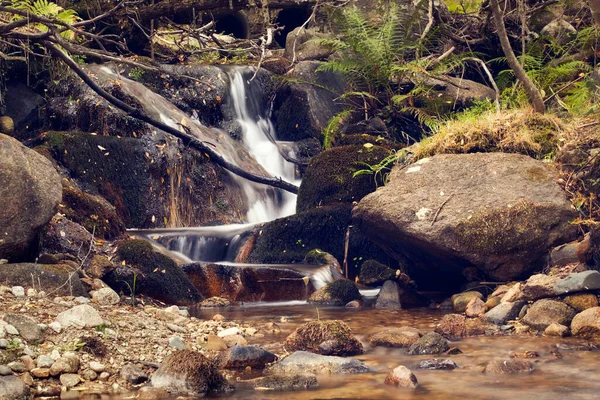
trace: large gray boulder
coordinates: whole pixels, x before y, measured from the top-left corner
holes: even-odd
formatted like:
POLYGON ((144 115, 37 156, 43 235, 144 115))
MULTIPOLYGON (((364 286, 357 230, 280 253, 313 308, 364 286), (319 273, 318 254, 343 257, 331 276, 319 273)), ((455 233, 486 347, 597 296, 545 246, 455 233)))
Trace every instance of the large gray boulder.
POLYGON ((544 265, 549 249, 572 239, 576 233, 575 226, 569 224, 577 215, 556 182, 558 174, 551 166, 523 155, 498 153, 478 153, 454 155, 439 155, 421 160, 407 167, 398 166, 393 169, 388 184, 363 198, 353 212, 354 221, 366 235, 398 260, 409 259, 411 266, 410 275, 417 281, 447 285, 462 280, 461 274, 475 267, 487 277, 494 280, 507 281, 522 277, 544 265))
POLYGON ((34 151, 29 149, 16 140, 0 133, 0 200, 2 205, 0 209, 0 259, 16 260, 24 258, 34 258, 35 254, 36 240, 40 232, 56 212, 62 197, 62 187, 60 177, 50 161, 34 151))

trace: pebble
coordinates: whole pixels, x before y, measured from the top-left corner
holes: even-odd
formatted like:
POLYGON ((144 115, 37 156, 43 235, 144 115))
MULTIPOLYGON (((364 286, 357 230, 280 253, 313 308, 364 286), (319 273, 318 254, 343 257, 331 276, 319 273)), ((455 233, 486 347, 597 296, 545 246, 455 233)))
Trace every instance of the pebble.
POLYGON ((93 381, 97 379, 98 378, 98 374, 95 371, 91 370, 85 370, 83 373, 83 378, 88 381, 93 381))
POLYGON ((167 323, 166 325, 168 329, 174 332, 181 333, 185 333, 185 328, 179 326, 174 324, 167 323))
POLYGON ((9 346, 9 341, 6 339, 0 339, 0 349, 4 349, 9 346))
POLYGON ((169 347, 170 347, 181 350, 185 350, 186 348, 186 346, 181 338, 177 336, 172 336, 174 337, 169 338, 169 347))
MULTIPOLYGON (((146 374, 142 369, 131 363, 129 363, 122 368, 120 372, 121 377, 128 382, 132 384, 138 384, 144 382, 148 380, 148 376, 146 374)), ((102 381, 102 375, 105 373, 102 373, 100 377, 102 381)))
POLYGON ((23 362, 19 361, 15 361, 11 362, 7 365, 13 372, 20 373, 26 372, 28 370, 26 365, 23 362))
POLYGON ((109 376, 110 378, 110 373, 105 371, 105 372, 100 373, 99 378, 100 380, 104 381, 108 380, 109 376))
POLYGON ((213 321, 224 321, 225 319, 225 317, 223 315, 219 314, 215 314, 212 318, 213 321))
POLYGON ((26 366, 28 371, 36 367, 36 364, 33 359, 30 355, 26 355, 22 357, 21 356, 21 360, 26 366))
POLYGON ((32 386, 34 385, 34 381, 30 373, 27 372, 20 376, 20 378, 24 384, 28 386, 32 386))
POLYGON ((93 371, 99 373, 100 373, 104 372, 106 368, 104 364, 101 363, 96 361, 92 361, 91 363, 90 361, 89 368, 93 371))
POLYGON ((27 295, 27 297, 37 297, 38 294, 36 289, 32 288, 28 288, 26 293, 27 295))
POLYGON ((8 324, 4 326, 4 328, 8 334, 13 335, 17 335, 19 334, 18 330, 12 325, 8 324))
POLYGON ((13 372, 12 371, 10 368, 4 365, 0 365, 0 376, 3 376, 12 375, 13 372))
POLYGON ((230 328, 226 329, 225 329, 219 332, 218 332, 217 336, 222 337, 228 336, 231 335, 237 335, 241 333, 239 328, 235 327, 230 328))
POLYGON ((32 375, 38 378, 44 379, 50 377, 50 369, 48 368, 35 368, 30 371, 32 375))
POLYGON ((11 293, 16 297, 25 297, 25 289, 21 286, 15 286, 11 288, 11 293))
POLYGON ((390 385, 401 387, 411 388, 413 389, 418 386, 418 382, 416 376, 409 369, 404 366, 398 366, 387 376, 384 383, 390 385))
POLYGON ((50 356, 54 361, 58 360, 61 356, 59 351, 57 349, 53 349, 50 354, 50 356))
POLYGON ((82 296, 79 296, 73 299, 74 303, 81 304, 85 304, 90 303, 90 299, 87 298, 82 296))
POLYGON ((40 355, 37 360, 37 367, 40 368, 50 368, 54 362, 53 358, 47 355, 40 355))
POLYGON ((79 384, 81 380, 80 376, 77 374, 65 373, 67 374, 62 374, 60 377, 60 383, 68 389, 72 388, 79 384))
POLYGON ((56 333, 60 334, 62 331, 62 326, 58 321, 54 321, 48 325, 50 329, 51 329, 56 333))

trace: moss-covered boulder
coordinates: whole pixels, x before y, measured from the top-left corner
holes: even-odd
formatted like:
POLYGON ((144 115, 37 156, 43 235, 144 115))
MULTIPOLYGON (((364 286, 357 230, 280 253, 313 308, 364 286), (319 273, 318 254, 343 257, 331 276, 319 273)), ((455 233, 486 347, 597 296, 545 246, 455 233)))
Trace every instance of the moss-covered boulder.
POLYGON ((395 166, 387 185, 363 198, 353 211, 354 221, 362 232, 399 260, 409 259, 406 272, 419 283, 420 289, 425 286, 449 289, 477 276, 471 273, 474 266, 486 278, 501 281, 508 281, 526 277, 545 265, 548 252, 553 246, 573 240, 577 234, 576 227, 571 223, 578 215, 557 183, 558 175, 552 166, 524 155, 497 153, 476 153, 457 155, 439 155, 421 160, 407 167, 395 166))
POLYGON ((104 277, 104 281, 115 290, 129 296, 142 294, 169 304, 184 305, 190 305, 199 301, 203 298, 179 266, 171 259, 165 255, 154 251, 152 245, 145 240, 132 239, 119 243, 117 254, 125 264, 111 271, 104 277))
POLYGON ((355 300, 363 300, 357 287, 354 282, 344 279, 339 279, 324 286, 316 291, 308 298, 308 302, 325 305, 340 306, 344 306, 348 303, 355 300))
POLYGON ((297 211, 301 212, 317 207, 337 203, 351 203, 359 200, 376 189, 378 184, 382 184, 382 174, 376 176, 370 174, 353 176, 356 171, 367 169, 372 165, 376 165, 390 154, 390 150, 377 146, 351 145, 332 148, 311 159, 299 189, 297 204, 297 211))
MULTIPOLYGON (((311 249, 317 248, 330 254, 340 261, 344 260, 344 252, 346 231, 351 223, 351 212, 352 206, 348 204, 324 207, 315 209, 284 218, 269 222, 259 228, 259 234, 253 249, 248 259, 249 263, 301 263, 311 249)), ((371 242, 357 229, 351 229, 348 254, 349 274, 352 279, 358 274, 360 264, 367 259, 375 259, 394 266, 397 262, 377 246, 371 242)))
POLYGON ((384 281, 395 279, 397 275, 397 271, 375 260, 370 259, 363 262, 360 268, 359 279, 360 283, 367 285, 374 285, 383 284, 384 281))
POLYGON ((342 356, 359 354, 363 354, 363 345, 353 335, 349 327, 343 321, 335 320, 327 321, 314 321, 304 324, 286 338, 284 345, 287 351, 293 351, 302 350, 324 355, 342 356))

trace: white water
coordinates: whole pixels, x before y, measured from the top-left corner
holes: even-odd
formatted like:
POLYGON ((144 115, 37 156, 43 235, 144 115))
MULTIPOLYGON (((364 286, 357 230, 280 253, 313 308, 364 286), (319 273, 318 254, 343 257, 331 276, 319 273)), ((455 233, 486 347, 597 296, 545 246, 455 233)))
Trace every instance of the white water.
MULTIPOLYGON (((242 126, 243 143, 261 166, 270 174, 275 177, 279 177, 286 181, 299 185, 300 181, 296 179, 295 166, 284 159, 281 155, 278 147, 271 139, 276 139, 275 130, 267 115, 252 115, 248 107, 247 90, 248 82, 245 82, 242 68, 234 68, 229 73, 231 84, 230 91, 238 122, 242 126)), ((275 219, 294 214, 296 203, 296 195, 282 190, 279 199, 274 192, 265 197, 264 186, 260 187, 246 180, 239 179, 238 181, 245 191, 248 201, 247 222, 252 223, 267 222, 275 219)))

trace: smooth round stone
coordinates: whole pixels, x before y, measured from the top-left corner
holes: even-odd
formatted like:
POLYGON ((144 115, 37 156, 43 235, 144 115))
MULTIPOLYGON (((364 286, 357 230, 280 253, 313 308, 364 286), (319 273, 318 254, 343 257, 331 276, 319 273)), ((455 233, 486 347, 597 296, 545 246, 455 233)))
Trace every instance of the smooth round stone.
POLYGON ((67 388, 72 388, 79 384, 81 380, 80 376, 77 374, 73 374, 67 373, 69 374, 62 374, 60 377, 60 383, 67 388))
POLYGON ((104 364, 103 364, 99 362, 93 361, 91 362, 90 362, 89 366, 91 370, 97 373, 101 373, 105 371, 106 368, 104 364))
POLYGON ((13 374, 12 369, 4 365, 0 365, 0 376, 6 376, 11 375, 13 374))

